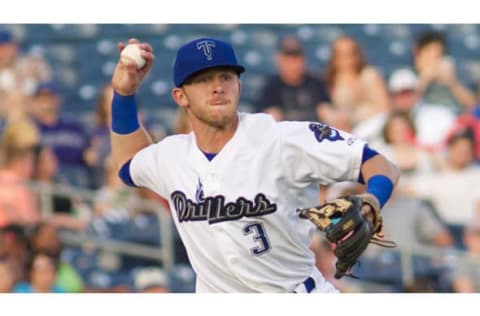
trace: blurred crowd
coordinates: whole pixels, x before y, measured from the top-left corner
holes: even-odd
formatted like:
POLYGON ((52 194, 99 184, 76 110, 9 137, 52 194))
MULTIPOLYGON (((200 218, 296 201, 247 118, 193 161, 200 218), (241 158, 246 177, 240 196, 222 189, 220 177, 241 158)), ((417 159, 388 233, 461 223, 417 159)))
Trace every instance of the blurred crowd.
MULTIPOLYGON (((418 254, 413 256, 414 280, 406 286, 402 280, 400 254, 369 247, 355 272, 362 279, 386 285, 388 291, 435 291, 480 292, 480 265, 473 260, 480 257, 480 188, 475 185, 480 176, 480 83, 477 91, 465 86, 457 75, 455 64, 447 54, 445 37, 441 32, 427 31, 418 35, 412 48, 412 65, 393 71, 387 79, 380 70, 370 64, 360 42, 351 36, 341 35, 331 42, 330 59, 321 73, 311 71, 305 46, 298 37, 291 35, 278 38, 278 51, 273 57, 278 71, 266 77, 253 111, 269 113, 277 120, 296 120, 319 121, 349 132, 369 142, 371 146, 397 164, 402 172, 400 183, 392 198, 383 209, 385 235, 398 243, 401 248, 433 247, 446 255, 442 257, 418 254), (462 256, 450 256, 449 250, 458 251, 462 256)), ((60 238, 63 232, 77 232, 101 238, 128 241, 146 245, 161 245, 158 210, 167 213, 168 206, 162 198, 149 190, 127 188, 120 181, 110 159, 109 112, 113 91, 109 83, 102 88, 88 128, 81 120, 62 111, 62 98, 54 73, 47 61, 37 56, 21 54, 18 43, 7 27, 0 26, 0 292, 171 291, 172 276, 165 272, 158 261, 98 251, 88 246, 74 247, 65 245, 60 238), (92 192, 92 197, 84 200, 80 192, 92 192), (39 194, 44 187, 51 188, 48 195, 39 194), (161 207, 144 206, 143 201, 149 201, 161 207)), ((333 280, 335 258, 331 246, 318 233, 310 246, 317 256, 317 265, 324 275, 343 291, 357 291, 358 285, 348 280, 333 280)), ((364 186, 352 183, 341 183, 321 188, 319 203, 340 195, 363 192, 364 186)), ((176 262, 182 267, 174 277, 193 281, 192 272, 178 236, 173 227, 176 262)), ((184 112, 178 111, 172 133, 190 133, 184 112)), ((157 142, 164 136, 152 127, 150 133, 157 142)))

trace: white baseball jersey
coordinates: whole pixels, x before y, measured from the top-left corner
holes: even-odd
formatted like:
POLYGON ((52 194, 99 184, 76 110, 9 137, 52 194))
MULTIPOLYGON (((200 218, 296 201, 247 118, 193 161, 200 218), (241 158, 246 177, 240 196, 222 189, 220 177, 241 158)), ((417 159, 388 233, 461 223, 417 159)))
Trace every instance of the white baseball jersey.
POLYGON ((311 277, 315 279, 315 291, 337 291, 316 270, 314 255, 309 249, 311 236, 316 227, 308 220, 302 219, 296 214, 296 209, 318 205, 319 184, 327 184, 344 180, 357 181, 360 170, 364 142, 347 133, 335 130, 319 123, 305 122, 275 122, 269 115, 239 113, 239 122, 237 130, 232 138, 210 162, 197 146, 194 134, 171 136, 138 152, 130 163, 130 173, 135 185, 147 187, 167 199, 175 222, 193 268, 197 274, 196 287, 197 292, 296 292, 306 278, 311 277))

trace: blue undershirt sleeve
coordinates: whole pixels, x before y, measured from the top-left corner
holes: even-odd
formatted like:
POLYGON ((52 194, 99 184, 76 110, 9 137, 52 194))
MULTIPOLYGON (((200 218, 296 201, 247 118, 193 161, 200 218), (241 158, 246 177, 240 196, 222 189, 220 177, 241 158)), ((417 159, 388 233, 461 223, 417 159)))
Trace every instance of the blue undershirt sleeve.
MULTIPOLYGON (((364 146, 362 156, 362 165, 368 160, 372 158, 377 155, 378 155, 378 152, 370 148, 367 143, 367 145, 364 146)), ((361 171, 359 173, 358 182, 362 184, 365 184, 365 182, 362 174, 361 171)))
POLYGON ((119 176, 123 183, 127 185, 127 186, 136 187, 136 186, 131 177, 130 171, 130 167, 131 159, 130 159, 120 168, 119 172, 119 176))

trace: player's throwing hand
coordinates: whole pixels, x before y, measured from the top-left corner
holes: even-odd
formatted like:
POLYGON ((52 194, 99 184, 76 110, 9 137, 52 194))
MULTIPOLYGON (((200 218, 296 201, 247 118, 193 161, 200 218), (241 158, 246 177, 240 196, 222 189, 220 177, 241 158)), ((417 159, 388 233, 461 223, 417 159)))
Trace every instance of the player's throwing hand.
MULTIPOLYGON (((154 60, 153 50, 150 44, 146 43, 141 43, 136 39, 130 39, 127 44, 138 44, 141 50, 141 57, 146 61, 144 66, 138 70, 136 65, 132 60, 128 61, 120 59, 117 64, 112 79, 112 85, 115 91, 120 94, 126 96, 133 95, 138 89, 146 74, 150 69, 154 60)), ((118 45, 119 53, 127 46, 124 43, 120 42, 118 45)))

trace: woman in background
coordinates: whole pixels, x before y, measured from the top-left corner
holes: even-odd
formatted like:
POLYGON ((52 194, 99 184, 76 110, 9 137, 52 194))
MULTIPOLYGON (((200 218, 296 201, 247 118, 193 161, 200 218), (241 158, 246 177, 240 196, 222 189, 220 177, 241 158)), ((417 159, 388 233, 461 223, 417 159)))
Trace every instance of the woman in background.
POLYGON ((389 104, 388 93, 385 82, 378 70, 368 64, 360 45, 356 40, 348 36, 341 36, 334 41, 331 46, 331 57, 326 67, 325 76, 325 80, 330 90, 331 99, 337 113, 336 116, 340 113, 348 113, 352 124, 355 128, 360 122, 364 122, 372 119, 379 114, 388 112, 389 108, 389 104))

